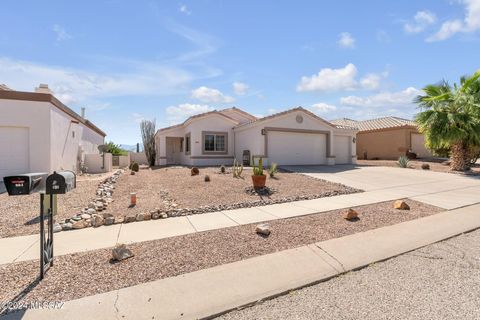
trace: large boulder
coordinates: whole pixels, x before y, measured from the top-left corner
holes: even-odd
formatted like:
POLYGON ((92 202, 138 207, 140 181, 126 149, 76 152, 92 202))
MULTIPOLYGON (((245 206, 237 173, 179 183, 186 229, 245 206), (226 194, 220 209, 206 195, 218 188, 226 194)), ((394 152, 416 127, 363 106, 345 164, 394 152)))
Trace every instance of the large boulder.
POLYGON ((358 219, 358 213, 354 210, 350 208, 349 209, 343 212, 343 218, 350 221, 353 221, 358 219))
POLYGON ((400 210, 410 210, 410 206, 404 201, 402 200, 398 200, 394 202, 394 208, 400 210))
POLYGON ((114 261, 120 261, 133 257, 134 255, 131 250, 127 248, 125 244, 117 244, 113 250, 112 248, 112 257, 114 261))
POLYGON ((136 215, 132 214, 128 214, 130 215, 126 215, 124 220, 124 224, 125 223, 135 222, 136 220, 136 215))
POLYGON ((271 232, 271 230, 269 224, 265 223, 256 226, 256 233, 263 236, 269 236, 271 232))

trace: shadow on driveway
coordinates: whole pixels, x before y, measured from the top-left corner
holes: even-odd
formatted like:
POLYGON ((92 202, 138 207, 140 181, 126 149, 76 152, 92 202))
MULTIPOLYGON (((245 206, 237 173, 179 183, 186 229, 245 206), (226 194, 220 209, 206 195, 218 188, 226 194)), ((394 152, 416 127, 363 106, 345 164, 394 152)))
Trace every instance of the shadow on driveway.
POLYGON ((359 169, 361 167, 366 167, 364 166, 348 164, 343 165, 290 165, 280 166, 281 169, 291 172, 306 173, 337 173, 355 170, 359 169))

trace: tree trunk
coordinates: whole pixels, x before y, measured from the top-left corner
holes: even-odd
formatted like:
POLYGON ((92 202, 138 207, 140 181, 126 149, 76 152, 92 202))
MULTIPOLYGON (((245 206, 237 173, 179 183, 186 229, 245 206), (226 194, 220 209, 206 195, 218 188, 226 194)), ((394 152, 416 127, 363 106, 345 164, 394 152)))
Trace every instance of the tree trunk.
POLYGON ((466 152, 464 144, 460 141, 454 144, 451 149, 451 169, 455 171, 465 171, 468 167, 466 160, 466 152))

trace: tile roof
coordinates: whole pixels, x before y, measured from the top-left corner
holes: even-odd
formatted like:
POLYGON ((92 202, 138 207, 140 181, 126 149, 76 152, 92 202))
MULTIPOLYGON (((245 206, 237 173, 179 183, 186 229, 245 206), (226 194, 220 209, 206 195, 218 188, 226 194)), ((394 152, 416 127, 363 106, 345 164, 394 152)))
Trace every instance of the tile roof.
POLYGON ((368 120, 358 121, 352 119, 344 118, 330 121, 337 126, 344 127, 349 127, 358 128, 359 132, 366 131, 372 131, 385 129, 389 128, 406 127, 417 127, 416 123, 412 120, 397 117, 389 116, 390 117, 385 117, 373 119, 368 120))

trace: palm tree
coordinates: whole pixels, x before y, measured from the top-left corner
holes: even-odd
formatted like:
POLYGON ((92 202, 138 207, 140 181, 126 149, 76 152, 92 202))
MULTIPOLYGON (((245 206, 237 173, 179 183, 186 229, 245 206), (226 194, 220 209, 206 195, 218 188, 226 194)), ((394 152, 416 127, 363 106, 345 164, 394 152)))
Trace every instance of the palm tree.
POLYGON ((451 156, 451 170, 463 171, 469 168, 472 150, 480 145, 480 69, 475 74, 469 77, 462 77, 459 85, 455 84, 453 87, 444 81, 436 85, 427 85, 423 90, 426 95, 419 95, 414 102, 418 103, 422 111, 416 115, 416 120, 419 126, 419 131, 425 135, 427 146, 432 149, 437 149, 446 148, 450 150, 451 156))

